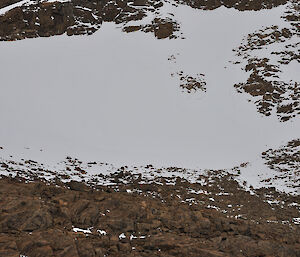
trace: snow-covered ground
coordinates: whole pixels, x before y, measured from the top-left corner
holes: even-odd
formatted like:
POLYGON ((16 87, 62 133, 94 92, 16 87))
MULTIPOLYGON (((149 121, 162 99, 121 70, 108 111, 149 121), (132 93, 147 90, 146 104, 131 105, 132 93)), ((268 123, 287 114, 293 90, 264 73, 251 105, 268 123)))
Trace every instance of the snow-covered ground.
MULTIPOLYGON (((185 39, 161 40, 155 39, 152 34, 137 32, 127 34, 122 32, 120 26, 110 23, 104 23, 99 31, 90 36, 69 37, 65 35, 48 38, 29 39, 13 42, 1 42, 0 47, 1 92, 0 97, 0 144, 3 148, 0 152, 1 158, 8 159, 11 154, 14 159, 30 159, 52 166, 70 156, 86 161, 99 161, 111 163, 115 165, 138 165, 175 166, 196 169, 228 169, 245 162, 250 162, 241 177, 257 186, 261 186, 258 177, 266 173, 267 178, 271 172, 262 162, 260 154, 267 149, 280 146, 288 141, 299 137, 300 117, 283 123, 275 117, 266 117, 258 113, 254 105, 248 102, 246 96, 237 93, 233 85, 247 79, 247 74, 237 66, 230 63, 235 57, 232 50, 238 46, 244 37, 258 29, 276 24, 281 26, 284 22, 280 17, 285 9, 285 5, 269 10, 241 12, 223 7, 210 11, 196 10, 186 6, 175 7, 166 3, 161 11, 161 16, 165 17, 172 13, 179 24, 185 39), (181 92, 178 79, 170 75, 181 71, 192 76, 199 73, 205 74, 207 92, 201 91, 189 94, 181 92), (168 60, 173 55, 176 59, 168 60)), ((300 81, 299 64, 293 63, 284 67, 284 72, 294 75, 292 79, 300 81)), ((285 190, 285 183, 278 185, 280 190, 285 190)))

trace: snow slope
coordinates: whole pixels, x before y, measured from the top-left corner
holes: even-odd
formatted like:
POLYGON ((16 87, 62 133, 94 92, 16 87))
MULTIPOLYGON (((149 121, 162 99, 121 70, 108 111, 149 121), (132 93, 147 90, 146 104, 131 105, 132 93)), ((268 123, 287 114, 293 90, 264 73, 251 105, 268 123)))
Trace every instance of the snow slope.
MULTIPOLYGON (((233 86, 247 77, 240 67, 228 63, 235 58, 232 49, 238 46, 244 36, 264 26, 284 23, 280 18, 286 6, 274 8, 270 10, 240 12, 222 7, 212 11, 197 10, 181 5, 175 7, 170 4, 165 4, 160 15, 165 18, 171 12, 179 23, 185 39, 166 40, 157 40, 150 34, 139 32, 124 34, 116 24, 104 23, 99 31, 90 36, 67 37, 66 35, 48 38, 28 39, 15 42, 1 42, 0 51, 1 88, 0 103, 0 115, 1 119, 0 136, 1 156, 6 159, 10 154, 17 158, 26 158, 50 165, 54 165, 69 155, 85 161, 92 160, 103 161, 119 165, 144 165, 150 163, 159 166, 174 166, 201 169, 231 168, 243 162, 250 162, 245 178, 257 181, 258 166, 268 173, 268 167, 261 166, 260 153, 269 148, 276 147, 299 136, 300 121, 299 117, 281 124, 275 117, 265 117, 258 113, 253 105, 247 102, 246 97, 237 93, 233 86), (180 71, 192 75, 199 73, 205 74, 207 92, 183 93, 179 86, 178 78, 170 75, 180 71), (172 55, 176 56, 172 61, 167 59, 172 55)), ((285 71, 300 81, 299 65, 294 64, 285 67, 285 71)))

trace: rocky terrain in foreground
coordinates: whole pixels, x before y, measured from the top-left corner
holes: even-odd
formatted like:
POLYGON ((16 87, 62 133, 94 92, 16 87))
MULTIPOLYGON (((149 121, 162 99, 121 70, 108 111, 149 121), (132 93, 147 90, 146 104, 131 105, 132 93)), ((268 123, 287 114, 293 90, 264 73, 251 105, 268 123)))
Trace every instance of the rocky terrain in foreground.
MULTIPOLYGON (((0 183, 0 256, 6 257, 21 256, 35 257, 40 256, 64 256, 68 257, 99 256, 292 256, 300 256, 300 220, 288 221, 299 214, 297 203, 299 198, 273 192, 278 199, 277 203, 266 200, 266 194, 272 194, 272 190, 258 190, 255 195, 245 191, 232 180, 225 178, 214 185, 208 186, 209 192, 197 189, 197 183, 193 184, 179 179, 172 185, 154 183, 145 185, 137 179, 127 184, 119 183, 113 186, 100 186, 90 187, 83 183, 74 181, 67 183, 58 182, 50 184, 38 179, 30 183, 19 177, 11 178, 2 176, 0 183), (222 210, 215 205, 223 206, 222 210), (223 190, 217 189, 223 186, 223 190)), ((121 179, 123 173, 121 171, 116 179, 121 179)))

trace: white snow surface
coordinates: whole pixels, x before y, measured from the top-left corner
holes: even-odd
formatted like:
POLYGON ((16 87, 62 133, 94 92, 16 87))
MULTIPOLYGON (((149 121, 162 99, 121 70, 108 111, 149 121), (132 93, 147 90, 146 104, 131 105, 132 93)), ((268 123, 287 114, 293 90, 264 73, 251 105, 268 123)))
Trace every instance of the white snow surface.
POLYGON ((92 228, 83 229, 74 227, 73 228, 72 230, 76 233, 80 232, 86 234, 90 234, 93 232, 91 230, 92 228))
MULTIPOLYGON (((241 177, 254 185, 261 186, 258 176, 271 171, 261 162, 260 153, 271 147, 277 147, 299 136, 300 117, 281 124, 275 116, 265 117, 258 113, 254 104, 248 102, 247 97, 237 93, 232 85, 246 79, 248 75, 237 66, 228 63, 235 58, 232 49, 239 45, 243 37, 265 26, 280 25, 284 22, 280 17, 285 9, 285 5, 269 10, 241 12, 223 7, 210 11, 196 10, 186 6, 175 7, 166 3, 161 15, 172 12, 179 23, 185 39, 167 40, 158 40, 150 33, 137 32, 127 34, 112 23, 104 23, 99 31, 90 36, 77 36, 69 37, 65 35, 48 38, 29 39, 13 42, 1 42, 0 53, 1 58, 0 65, 1 74, 0 115, 1 119, 0 134, 0 156, 4 158, 20 158, 31 159, 54 167, 68 155, 84 161, 101 161, 119 165, 138 165, 175 166, 196 169, 210 169, 231 168, 244 162, 251 162, 241 177), (183 93, 176 78, 172 78, 170 74, 181 71, 192 76, 198 73, 205 74, 207 92, 183 93), (173 61, 167 60, 172 54, 177 58, 173 61)), ((300 81, 299 64, 292 63, 287 72, 300 81)), ((277 188, 285 190, 284 183, 277 188)))
POLYGON ((107 235, 107 232, 104 230, 100 230, 102 229, 96 231, 101 235, 107 235))

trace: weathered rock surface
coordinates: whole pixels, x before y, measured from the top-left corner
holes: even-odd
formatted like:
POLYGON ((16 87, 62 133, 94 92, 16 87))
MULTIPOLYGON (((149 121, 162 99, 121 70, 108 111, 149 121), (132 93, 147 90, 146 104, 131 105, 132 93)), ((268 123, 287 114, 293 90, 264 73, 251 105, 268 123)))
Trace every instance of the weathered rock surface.
MULTIPOLYGON (((224 214, 212 209, 207 209, 204 205, 183 203, 179 197, 170 197, 178 191, 175 185, 165 188, 158 185, 146 185, 148 190, 165 190, 164 197, 160 198, 154 198, 150 195, 131 192, 127 191, 132 185, 117 190, 111 187, 102 187, 97 189, 92 189, 77 182, 62 186, 52 185, 47 185, 40 181, 25 183, 21 179, 1 178, 0 183, 0 256, 6 257, 24 255, 31 257, 43 256, 62 256, 66 257, 89 256, 219 256, 300 256, 300 227, 295 225, 287 225, 229 218, 224 214)), ((258 212, 263 207, 252 207, 258 212)))

